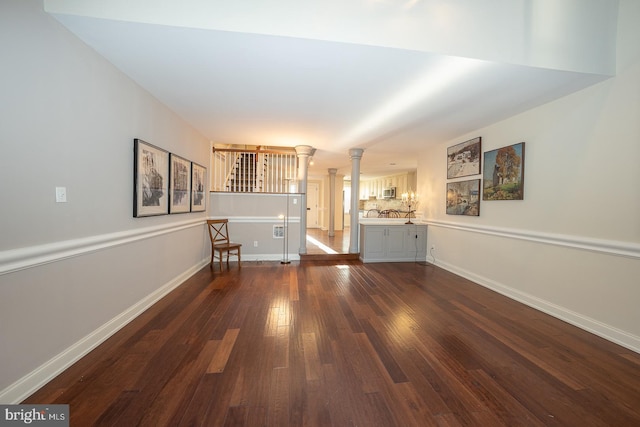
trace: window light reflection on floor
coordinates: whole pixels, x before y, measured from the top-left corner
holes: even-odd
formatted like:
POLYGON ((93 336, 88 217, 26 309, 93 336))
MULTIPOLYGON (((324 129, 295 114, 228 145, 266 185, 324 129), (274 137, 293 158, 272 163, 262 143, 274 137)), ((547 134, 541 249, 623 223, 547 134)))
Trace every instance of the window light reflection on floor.
POLYGON ((315 245, 323 251, 328 254, 338 254, 338 252, 328 247, 312 237, 311 237, 307 235, 306 238, 307 242, 311 243, 311 244, 315 245))

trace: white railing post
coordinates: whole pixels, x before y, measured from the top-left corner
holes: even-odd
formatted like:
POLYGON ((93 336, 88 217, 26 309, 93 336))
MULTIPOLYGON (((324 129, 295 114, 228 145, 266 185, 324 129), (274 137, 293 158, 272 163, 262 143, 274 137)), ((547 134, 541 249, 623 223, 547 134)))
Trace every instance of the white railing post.
POLYGON ((256 150, 214 149, 214 155, 212 165, 214 169, 211 173, 212 179, 211 187, 212 191, 233 192, 261 192, 284 193, 291 190, 285 185, 285 180, 297 176, 297 159, 295 153, 277 152, 272 151, 262 152, 256 150))

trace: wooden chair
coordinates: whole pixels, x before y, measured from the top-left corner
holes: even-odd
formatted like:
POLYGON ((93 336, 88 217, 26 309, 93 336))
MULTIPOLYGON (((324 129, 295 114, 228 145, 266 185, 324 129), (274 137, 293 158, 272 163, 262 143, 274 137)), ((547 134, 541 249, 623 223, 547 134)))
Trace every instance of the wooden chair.
POLYGON ((228 230, 228 219, 216 219, 212 220, 207 220, 207 226, 211 241, 212 246, 211 263, 210 267, 212 268, 216 255, 220 262, 220 269, 222 272, 222 264, 223 254, 227 253, 227 268, 229 268, 229 259, 230 255, 236 255, 238 259, 238 265, 240 268, 241 256, 241 248, 242 244, 230 242, 228 230))

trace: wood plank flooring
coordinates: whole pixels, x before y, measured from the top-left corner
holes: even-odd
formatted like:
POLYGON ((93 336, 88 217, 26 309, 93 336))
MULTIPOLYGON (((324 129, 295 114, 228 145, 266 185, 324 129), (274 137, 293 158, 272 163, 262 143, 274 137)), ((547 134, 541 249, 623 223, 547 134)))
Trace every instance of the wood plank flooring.
POLYGON ((68 403, 72 426, 112 425, 117 426, 618 426, 640 426, 640 355, 538 312, 434 266, 410 263, 364 264, 354 261, 337 265, 326 262, 280 263, 243 262, 221 272, 207 267, 25 401, 29 403, 68 403))
POLYGON ((328 237, 328 231, 317 228, 307 228, 307 254, 327 254, 327 248, 336 252, 339 254, 346 254, 349 252, 350 238, 350 232, 348 228, 343 231, 341 230, 336 230, 333 237, 328 237), (324 246, 324 247, 314 244, 317 242, 324 246), (309 240, 310 237, 313 240, 309 240))

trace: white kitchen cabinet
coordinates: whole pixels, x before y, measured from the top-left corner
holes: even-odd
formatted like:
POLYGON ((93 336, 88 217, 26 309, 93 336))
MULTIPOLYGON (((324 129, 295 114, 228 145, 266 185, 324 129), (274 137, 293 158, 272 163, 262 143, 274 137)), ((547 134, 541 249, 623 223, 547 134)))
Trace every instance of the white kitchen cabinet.
POLYGON ((360 259, 364 262, 403 262, 421 260, 426 260, 427 250, 426 251, 427 231, 427 226, 419 224, 360 224, 360 259))

